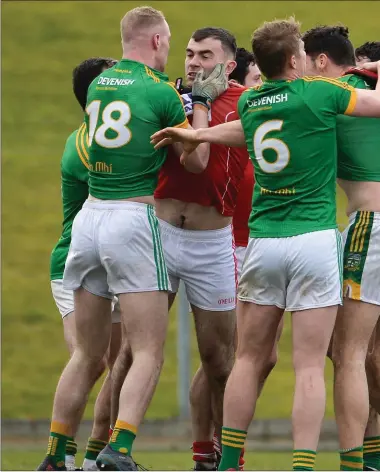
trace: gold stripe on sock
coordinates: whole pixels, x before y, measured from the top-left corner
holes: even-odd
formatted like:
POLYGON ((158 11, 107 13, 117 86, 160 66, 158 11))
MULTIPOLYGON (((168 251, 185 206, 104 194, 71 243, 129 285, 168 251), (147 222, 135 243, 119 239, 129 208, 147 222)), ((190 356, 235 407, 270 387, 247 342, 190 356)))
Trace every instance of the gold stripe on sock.
POLYGON ((50 431, 54 433, 59 434, 66 436, 71 436, 70 434, 71 430, 70 426, 56 421, 52 421, 50 431))
POLYGON ((312 465, 315 463, 309 464, 311 463, 306 463, 302 461, 297 461, 293 462, 293 467, 305 467, 309 468, 314 466, 312 465))
POLYGON ((346 458, 350 457, 354 458, 361 458, 363 454, 363 452, 361 451, 350 451, 342 453, 343 456, 346 456, 346 458))
POLYGON ((233 436, 245 438, 247 434, 246 433, 242 433, 234 432, 227 430, 223 430, 222 432, 222 436, 233 436))
POLYGON ((311 459, 305 458, 301 458, 297 457, 299 458, 294 458, 294 461, 297 462, 303 462, 307 463, 312 464, 316 461, 315 460, 310 458, 311 459))
POLYGON ((375 446, 371 446, 367 447, 364 447, 364 453, 371 453, 380 452, 380 446, 374 447, 375 446))
POLYGON ((364 441, 364 445, 377 444, 379 443, 380 445, 380 439, 376 439, 370 440, 365 439, 364 441))
POLYGON ((232 443, 222 440, 222 445, 226 446, 230 446, 235 448, 239 448, 240 449, 244 447, 244 443, 240 444, 232 443))
POLYGON ((293 453, 294 457, 300 457, 304 456, 309 457, 314 459, 316 455, 312 453, 304 452, 295 452, 293 453))
POLYGON ((222 439, 231 440, 231 441, 244 442, 246 438, 244 437, 237 437, 231 436, 224 434, 222 435, 222 439))
POLYGON ((359 463, 347 461, 341 461, 341 466, 349 467, 356 470, 363 470, 362 465, 359 463))
POLYGON ((116 422, 115 427, 115 429, 121 429, 128 430, 135 434, 136 436, 137 432, 137 427, 134 426, 130 424, 129 423, 118 419, 116 422))

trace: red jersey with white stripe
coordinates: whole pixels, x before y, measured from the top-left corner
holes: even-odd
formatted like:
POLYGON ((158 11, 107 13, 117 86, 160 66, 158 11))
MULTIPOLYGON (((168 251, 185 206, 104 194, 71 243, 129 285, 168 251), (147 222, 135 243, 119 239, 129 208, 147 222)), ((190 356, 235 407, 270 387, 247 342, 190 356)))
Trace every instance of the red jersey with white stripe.
MULTIPOLYGON (((214 206, 220 214, 231 217, 234 213, 236 201, 239 189, 249 158, 246 148, 232 148, 222 145, 211 144, 210 149, 210 156, 208 165, 205 171, 199 174, 194 174, 187 171, 180 163, 178 156, 170 149, 166 160, 160 172, 158 183, 154 196, 158 199, 171 198, 190 203, 196 203, 203 206, 214 206)), ((237 108, 238 101, 245 88, 239 87, 229 87, 224 93, 213 102, 211 109, 211 116, 210 127, 227 122, 239 119, 237 108)))
POLYGON ((252 198, 254 182, 254 174, 252 162, 249 161, 245 169, 244 176, 242 180, 237 198, 235 210, 233 218, 233 232, 236 246, 240 246, 247 247, 249 238, 249 233, 248 222, 252 206, 252 198))

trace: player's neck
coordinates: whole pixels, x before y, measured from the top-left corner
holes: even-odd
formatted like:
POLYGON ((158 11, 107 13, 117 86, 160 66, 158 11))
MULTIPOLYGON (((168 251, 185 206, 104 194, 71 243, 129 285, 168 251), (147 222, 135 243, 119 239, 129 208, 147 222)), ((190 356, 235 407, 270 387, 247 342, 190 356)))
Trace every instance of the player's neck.
POLYGON ((140 49, 134 48, 123 48, 123 54, 122 59, 126 59, 142 63, 142 64, 146 65, 151 68, 155 69, 156 64, 153 56, 153 52, 149 51, 144 51, 140 49))

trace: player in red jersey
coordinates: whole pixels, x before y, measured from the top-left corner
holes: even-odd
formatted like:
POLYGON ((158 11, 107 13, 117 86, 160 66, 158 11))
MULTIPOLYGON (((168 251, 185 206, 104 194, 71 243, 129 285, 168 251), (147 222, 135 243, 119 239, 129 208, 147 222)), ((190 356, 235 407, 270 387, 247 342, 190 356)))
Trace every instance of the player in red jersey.
MULTIPOLYGON (((210 424, 210 402, 214 406, 213 415, 216 432, 220 431, 222 423, 222 409, 224 388, 234 360, 236 284, 237 279, 234 243, 231 224, 238 192, 248 161, 248 155, 245 149, 232 148, 212 145, 206 170, 200 174, 189 174, 170 151, 161 172, 155 196, 156 202, 156 214, 160 221, 163 246, 173 293, 169 299, 172 304, 178 289, 179 279, 183 280, 194 317, 200 355, 203 369, 199 369, 193 381, 190 396, 192 407, 193 433, 193 451, 196 470, 215 469, 216 461, 212 439, 213 431, 210 424), (205 396, 202 402, 197 401, 205 384, 209 386, 213 401, 205 396)), ((236 40, 228 31, 220 28, 205 28, 194 32, 187 47, 185 64, 187 85, 192 86, 197 73, 203 69, 207 74, 219 63, 223 63, 227 76, 235 69, 236 40)), ((245 88, 232 85, 213 102, 210 110, 204 107, 204 112, 209 114, 209 127, 237 119, 236 109, 238 100, 245 88)), ((191 103, 188 95, 185 99, 186 108, 191 114, 191 103)))

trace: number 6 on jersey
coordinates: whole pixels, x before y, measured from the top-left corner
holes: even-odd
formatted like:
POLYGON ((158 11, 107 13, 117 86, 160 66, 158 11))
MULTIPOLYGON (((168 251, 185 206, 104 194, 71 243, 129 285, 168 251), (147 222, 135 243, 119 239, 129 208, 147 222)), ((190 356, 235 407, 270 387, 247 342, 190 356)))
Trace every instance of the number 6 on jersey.
POLYGON ((98 129, 96 129, 98 121, 101 102, 99 100, 95 100, 90 103, 86 109, 86 111, 89 116, 89 144, 90 146, 93 140, 100 146, 106 148, 118 148, 128 144, 132 136, 130 129, 126 126, 129 122, 131 118, 130 106, 126 102, 120 101, 115 101, 108 104, 104 109, 102 115, 102 122, 98 129), (113 138, 107 138, 105 133, 109 130, 113 130, 118 135, 113 138), (113 112, 120 114, 116 119, 112 115, 113 112))
POLYGON ((254 151, 257 162, 262 170, 267 173, 276 173, 281 171, 288 165, 290 158, 290 153, 288 147, 282 140, 275 138, 264 139, 266 134, 273 131, 281 131, 283 124, 283 120, 271 120, 264 123, 258 127, 254 135, 253 142, 254 151), (272 149, 276 152, 277 156, 276 160, 274 162, 270 162, 264 158, 263 153, 265 149, 272 149))

